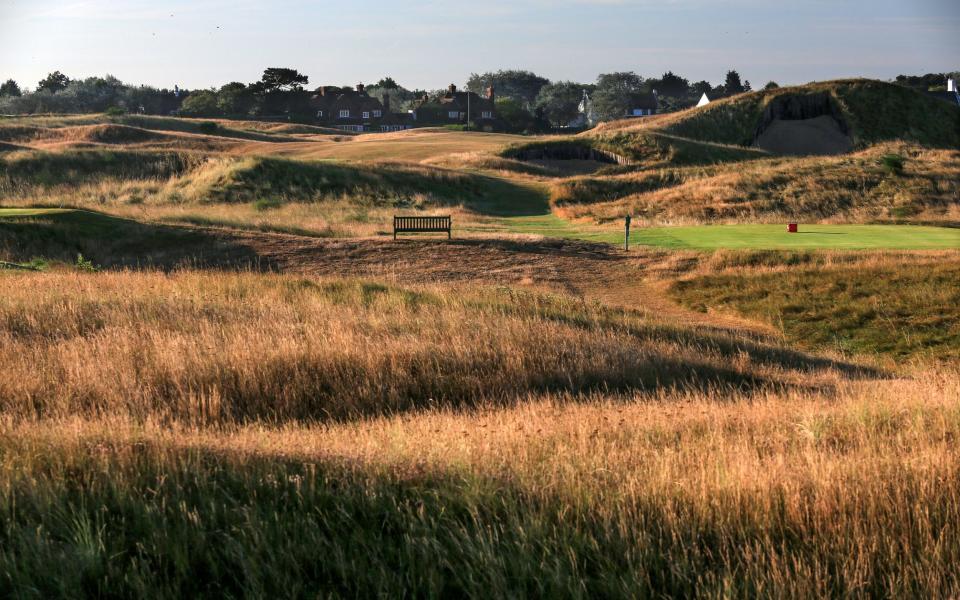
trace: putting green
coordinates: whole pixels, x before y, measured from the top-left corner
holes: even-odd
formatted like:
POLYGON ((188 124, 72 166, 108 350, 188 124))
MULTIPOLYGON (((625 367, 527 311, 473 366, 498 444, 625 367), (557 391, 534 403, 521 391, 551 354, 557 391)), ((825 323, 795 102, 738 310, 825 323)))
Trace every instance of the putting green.
POLYGON ((719 249, 724 248, 739 249, 943 249, 960 248, 960 229, 924 226, 892 225, 800 225, 798 233, 788 233, 785 225, 719 225, 715 226, 642 228, 631 232, 631 240, 633 244, 682 249, 719 249))

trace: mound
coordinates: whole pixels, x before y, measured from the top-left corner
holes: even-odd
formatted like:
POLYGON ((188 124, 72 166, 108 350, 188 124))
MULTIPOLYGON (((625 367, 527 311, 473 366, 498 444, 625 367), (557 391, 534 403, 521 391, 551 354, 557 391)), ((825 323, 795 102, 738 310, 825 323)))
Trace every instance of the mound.
POLYGON ((203 158, 189 153, 100 149, 91 150, 69 150, 61 152, 49 152, 34 150, 18 155, 13 155, 0 162, 0 193, 63 185, 74 185, 85 182, 113 180, 164 180, 183 173, 194 167, 203 158))
POLYGON ((469 209, 497 214, 514 214, 527 208, 523 201, 532 194, 526 188, 498 178, 420 165, 380 163, 369 165, 334 163, 323 161, 313 162, 275 158, 255 157, 240 159, 227 159, 207 163, 205 167, 189 174, 190 181, 178 186, 188 197, 207 202, 243 203, 260 201, 277 202, 300 202, 343 201, 360 206, 412 208, 463 206, 469 209))
POLYGON ((66 139, 107 144, 128 144, 159 140, 168 137, 163 134, 125 125, 104 124, 85 127, 57 129, 58 134, 66 139))

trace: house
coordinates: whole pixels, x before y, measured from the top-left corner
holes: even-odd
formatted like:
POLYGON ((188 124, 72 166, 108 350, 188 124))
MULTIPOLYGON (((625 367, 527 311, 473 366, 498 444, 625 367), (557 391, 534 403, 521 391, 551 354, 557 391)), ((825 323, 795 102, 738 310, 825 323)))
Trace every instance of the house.
POLYGON ((659 108, 659 98, 655 89, 651 94, 634 94, 631 98, 630 108, 627 109, 625 116, 627 118, 635 118, 649 116, 656 114, 659 108))
POLYGON ((711 101, 706 93, 704 93, 696 106, 699 108, 708 105, 711 101))
POLYGON ((385 103, 367 93, 363 84, 358 84, 355 89, 324 86, 317 89, 316 94, 311 99, 311 107, 315 112, 316 120, 318 125, 354 132, 384 132, 408 129, 412 126, 412 119, 409 115, 391 113, 389 96, 385 97, 385 103))
POLYGON ((948 79, 947 86, 947 91, 927 92, 932 96, 951 103, 956 106, 960 106, 960 92, 957 87, 957 82, 953 79, 948 79))
POLYGON ((489 132, 498 126, 495 107, 495 90, 492 86, 488 87, 484 96, 468 91, 458 91, 456 85, 451 84, 445 93, 434 98, 425 95, 412 112, 414 120, 418 126, 463 125, 473 123, 479 128, 489 132))

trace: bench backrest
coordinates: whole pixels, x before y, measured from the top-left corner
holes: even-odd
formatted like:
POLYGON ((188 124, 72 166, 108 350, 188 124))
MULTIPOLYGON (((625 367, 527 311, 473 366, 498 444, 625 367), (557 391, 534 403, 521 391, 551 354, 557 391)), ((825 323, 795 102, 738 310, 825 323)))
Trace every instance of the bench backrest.
POLYGON ((394 216, 394 227, 395 231, 417 232, 448 232, 451 228, 451 216, 394 216))

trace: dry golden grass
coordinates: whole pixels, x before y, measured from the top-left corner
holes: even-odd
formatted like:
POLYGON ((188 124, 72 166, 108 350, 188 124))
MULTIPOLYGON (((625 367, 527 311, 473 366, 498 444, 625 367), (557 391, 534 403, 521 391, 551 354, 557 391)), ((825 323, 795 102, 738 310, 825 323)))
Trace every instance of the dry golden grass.
MULTIPOLYGON (((240 273, 0 273, 0 361, 6 373, 0 384, 0 511, 7 526, 0 530, 0 591, 12 596, 92 585, 126 595, 293 595, 320 592, 368 596, 416 589, 431 594, 643 597, 698 596, 952 595, 960 591, 956 570, 960 547, 951 531, 960 517, 960 372, 948 365, 890 373, 793 351, 772 335, 710 323, 684 325, 677 313, 613 309, 571 297, 474 286, 387 286, 372 282, 240 273), (48 566, 57 555, 64 565, 53 574, 48 566)), ((649 270, 682 272, 781 269, 791 258, 728 252, 711 257, 651 255, 649 270)), ((927 265, 947 253, 888 256, 831 253, 823 262, 927 265)))
POLYGON ((505 290, 408 290, 369 283, 310 280, 257 274, 205 274, 185 272, 172 275, 137 273, 0 274, 6 291, 0 301, 0 359, 8 376, 0 384, 0 410, 9 417, 44 418, 107 414, 216 423, 342 417, 439 405, 456 406, 508 401, 522 394, 539 391, 681 387, 729 389, 812 384, 822 376, 827 383, 850 367, 796 353, 772 343, 708 329, 680 328, 651 320, 648 315, 609 310, 571 298, 505 290))
POLYGON ((951 596, 960 590, 955 566, 960 552, 953 529, 960 516, 960 459, 955 442, 960 435, 960 378, 956 372, 926 372, 912 380, 845 384, 832 393, 786 392, 723 398, 698 392, 592 397, 586 405, 562 396, 533 397, 516 408, 489 408, 467 414, 444 410, 325 426, 266 429, 259 425, 224 432, 178 427, 137 426, 122 418, 55 420, 36 424, 0 425, 0 465, 9 476, 0 488, 6 506, 17 504, 16 523, 45 525, 28 546, 18 533, 11 539, 25 559, 14 583, 49 586, 37 577, 57 535, 72 540, 60 547, 85 559, 68 562, 57 578, 68 583, 99 571, 117 590, 146 585, 167 595, 232 590, 236 593, 288 594, 292 584, 303 590, 334 589, 347 595, 396 592, 408 584, 434 593, 507 594, 530 588, 552 596, 656 597, 662 594, 706 597, 951 596), (120 556, 150 565, 186 543, 195 548, 193 563, 238 569, 228 581, 170 564, 165 581, 143 566, 120 577, 120 556), (123 537, 117 510, 142 540, 138 547, 123 537), (68 521, 27 516, 46 509, 60 511, 68 521), (83 482, 77 492, 65 483, 67 474, 83 482), (214 536, 227 545, 203 543, 197 536, 214 536), (112 512, 97 516, 100 502, 112 512), (318 564, 315 548, 325 549, 318 564))

